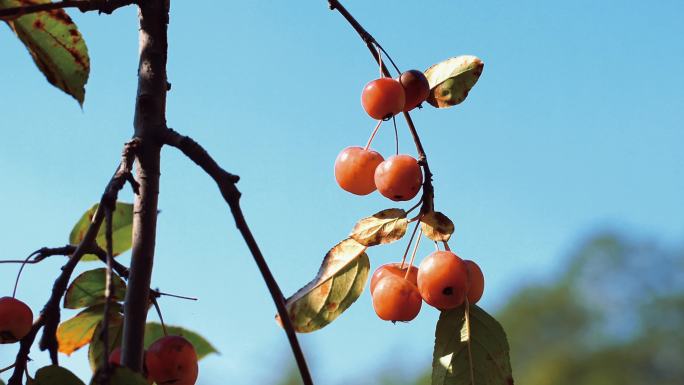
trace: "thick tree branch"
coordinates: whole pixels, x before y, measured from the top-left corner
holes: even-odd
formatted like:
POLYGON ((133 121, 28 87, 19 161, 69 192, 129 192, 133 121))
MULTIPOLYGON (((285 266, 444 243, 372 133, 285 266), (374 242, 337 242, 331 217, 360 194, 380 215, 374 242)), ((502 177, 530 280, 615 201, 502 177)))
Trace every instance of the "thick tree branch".
POLYGON ((134 137, 139 138, 141 144, 137 156, 137 166, 136 173, 140 188, 134 203, 132 253, 128 288, 124 304, 124 319, 122 345, 122 364, 135 371, 142 372, 143 366, 143 347, 145 326, 149 304, 150 288, 156 238, 160 168, 161 136, 166 127, 165 112, 168 85, 166 72, 167 56, 167 30, 169 14, 169 0, 146 0, 139 3, 139 50, 138 85, 135 108, 134 127, 134 137))
POLYGON ((165 136, 165 143, 178 149, 199 166, 215 181, 224 199, 230 208, 237 226, 249 249, 264 279, 277 308, 302 377, 304 385, 312 385, 313 381, 304 356, 285 306, 285 299, 262 254, 247 224, 239 202, 241 195, 235 184, 239 181, 239 177, 224 170, 217 163, 202 146, 189 137, 181 135, 169 128, 165 136))
MULTIPOLYGON (((405 118, 418 153, 418 163, 423 167, 424 177, 421 213, 426 213, 434 210, 434 189, 432 183, 433 174, 430 170, 427 158, 419 136, 408 111, 403 113, 405 118)), ((388 77, 391 77, 389 70, 381 60, 380 50, 384 51, 374 38, 349 12, 338 0, 327 0, 331 10, 337 10, 354 29, 366 44, 374 59, 381 67, 383 74, 388 77)))
POLYGON ((5 20, 12 20, 25 15, 38 12, 69 8, 78 8, 81 12, 96 11, 107 14, 113 13, 116 9, 133 4, 138 2, 138 0, 65 0, 58 2, 37 4, 33 4, 10 8, 0 9, 0 19, 5 20))

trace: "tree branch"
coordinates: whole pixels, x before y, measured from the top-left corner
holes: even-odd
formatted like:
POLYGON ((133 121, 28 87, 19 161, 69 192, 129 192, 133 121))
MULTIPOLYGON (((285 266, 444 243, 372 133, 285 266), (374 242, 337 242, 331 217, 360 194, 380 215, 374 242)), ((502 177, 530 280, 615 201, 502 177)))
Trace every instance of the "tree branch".
POLYGON ((23 376, 29 357, 30 350, 38 332, 44 324, 45 320, 42 314, 41 314, 34 323, 29 333, 20 340, 20 348, 15 361, 14 367, 14 371, 8 382, 8 385, 22 385, 23 376))
MULTIPOLYGON (((418 163, 423 167, 424 176, 421 213, 426 213, 434 210, 434 189, 432 183, 433 174, 430 170, 427 158, 419 136, 408 111, 403 113, 405 118, 418 153, 418 163)), ((337 10, 354 29, 366 44, 374 59, 379 64, 384 75, 391 78, 389 70, 381 60, 379 49, 386 53, 375 39, 349 12, 338 0, 328 0, 330 10, 337 10)), ((390 61, 393 63, 390 57, 390 61)))
POLYGON ((143 346, 149 299, 156 238, 160 168, 161 136, 166 127, 165 112, 168 85, 166 71, 168 45, 167 40, 167 30, 169 14, 169 0, 146 0, 139 3, 139 50, 138 85, 135 108, 134 125, 134 137, 139 138, 141 144, 137 156, 136 176, 141 188, 134 202, 132 253, 128 288, 124 304, 124 319, 122 343, 122 365, 141 373, 143 369, 143 346))
POLYGON ((179 149, 189 158, 206 172, 216 183, 224 199, 231 209, 236 225, 244 239, 265 281, 281 319, 303 380, 305 385, 314 385, 303 353, 299 344, 293 327, 285 306, 285 299, 262 254, 247 224, 239 202, 241 195, 235 184, 239 181, 239 177, 224 170, 217 163, 202 146, 189 137, 181 135, 172 129, 167 129, 165 137, 165 143, 179 149))
POLYGON ((116 9, 133 4, 137 3, 139 0, 65 0, 58 2, 25 5, 11 8, 0 9, 0 19, 5 20, 12 20, 25 15, 39 12, 57 10, 55 9, 77 8, 82 12, 97 11, 101 13, 109 14, 113 13, 116 9))

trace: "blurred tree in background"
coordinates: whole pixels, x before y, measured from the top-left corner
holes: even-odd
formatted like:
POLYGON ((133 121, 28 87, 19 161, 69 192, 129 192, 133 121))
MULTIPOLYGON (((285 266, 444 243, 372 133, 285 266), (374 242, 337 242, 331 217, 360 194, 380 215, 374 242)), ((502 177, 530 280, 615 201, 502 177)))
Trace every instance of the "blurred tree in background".
MULTIPOLYGON (((496 315, 508 333, 514 376, 518 385, 604 385, 609 384, 632 385, 684 385, 684 254, 684 250, 666 250, 653 243, 633 240, 616 233, 604 233, 589 238, 571 255, 565 268, 552 280, 546 283, 531 284, 518 290, 496 315)), ((384 385, 430 385, 430 371, 412 381, 380 376, 373 384, 384 385)), ((300 383, 297 376, 289 376, 281 385, 294 385, 300 383)))

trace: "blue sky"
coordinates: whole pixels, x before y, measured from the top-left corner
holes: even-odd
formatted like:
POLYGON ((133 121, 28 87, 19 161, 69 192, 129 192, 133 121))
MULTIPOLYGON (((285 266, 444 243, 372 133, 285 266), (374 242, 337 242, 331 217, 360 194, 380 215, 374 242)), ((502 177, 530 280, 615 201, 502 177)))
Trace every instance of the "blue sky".
MULTIPOLYGON (((344 3, 392 55, 402 69, 422 69, 454 55, 474 54, 485 61, 484 73, 465 103, 448 110, 424 109, 413 114, 435 176, 436 206, 455 221, 456 231, 451 246, 458 253, 481 264, 488 284, 481 305, 494 312, 517 287, 531 280, 551 278, 583 235, 607 228, 648 236, 666 244, 681 245, 684 233, 684 51, 681 1, 517 1, 355 2, 344 3)), ((357 219, 394 205, 378 195, 355 197, 336 187, 331 166, 343 147, 364 144, 375 123, 362 110, 358 99, 363 85, 377 76, 377 67, 352 29, 321 0, 297 2, 218 2, 197 8, 193 2, 173 2, 170 28, 168 124, 201 142, 227 170, 239 174, 245 213, 285 294, 293 292, 313 277, 326 251, 347 234, 357 219)), ((2 229, 0 259, 17 259, 40 247, 65 245, 70 230, 83 211, 96 201, 118 162, 121 146, 131 136, 137 65, 137 22, 135 9, 124 9, 109 17, 71 12, 88 42, 92 66, 84 108, 46 83, 26 52, 7 28, 0 28, 2 107, 0 153, 2 229)), ((165 298, 161 303, 167 322, 200 331, 223 353, 201 362, 201 384, 251 384, 273 380, 290 361, 285 336, 273 320, 274 305, 212 181, 173 149, 163 149, 158 246, 153 283, 164 291, 198 297, 197 303, 165 298)), ((430 363, 437 311, 425 307, 416 321, 396 326, 375 317, 367 292, 331 326, 301 338, 318 384, 364 383, 381 368, 394 367, 413 375, 430 363)), ((63 260, 55 258, 27 268, 17 295, 39 311, 63 260)), ((368 251, 374 266, 400 259, 405 242, 368 251)), ((10 295, 17 266, 0 264, 0 295, 10 295)), ((386 124, 373 143, 383 155, 393 152, 393 133, 386 124)), ((61 361, 84 377, 89 373, 83 351, 61 361)), ((400 122, 400 151, 416 155, 404 123, 400 122)), ((1 345, 0 368, 11 363, 17 346, 1 345)), ((47 355, 34 351, 33 371, 47 362, 47 355)), ((423 242, 422 255, 430 253, 430 245, 423 242)), ((121 196, 130 202, 130 191, 121 196)))

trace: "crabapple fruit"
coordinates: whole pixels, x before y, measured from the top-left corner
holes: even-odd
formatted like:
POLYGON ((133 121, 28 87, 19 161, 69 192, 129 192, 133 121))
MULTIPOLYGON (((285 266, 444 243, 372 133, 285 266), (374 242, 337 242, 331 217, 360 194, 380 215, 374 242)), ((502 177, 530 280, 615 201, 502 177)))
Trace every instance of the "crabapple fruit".
POLYGON ((364 109, 372 118, 379 120, 390 118, 403 110, 405 103, 405 94, 404 89, 397 79, 389 78, 380 78, 370 82, 364 87, 361 97, 361 102, 364 109))
POLYGON ((196 352, 193 346, 188 340, 181 336, 166 336, 157 340, 149 346, 145 358, 149 379, 160 385, 170 384, 177 385, 194 385, 198 376, 198 360, 196 352))
POLYGON ((403 277, 392 274, 387 274, 379 280, 372 295, 372 301, 373 307, 376 313, 381 319, 389 321, 409 321, 415 318, 420 311, 422 303, 422 299, 417 287, 411 282, 403 277))
POLYGON ((341 188, 356 195, 366 195, 371 193, 376 190, 374 175, 376 167, 385 160, 378 152, 371 150, 367 150, 361 147, 355 146, 345 148, 340 152, 335 161, 334 169, 336 181, 341 188))
POLYGON ((400 74, 399 81, 403 87, 405 92, 405 105, 403 111, 408 112, 416 107, 426 100, 430 92, 430 89, 428 81, 423 72, 416 70, 410 70, 400 74))
POLYGON ((430 305, 441 310, 446 310, 458 307, 464 302, 468 288, 468 271, 466 263, 454 253, 449 251, 436 251, 425 258, 420 264, 417 278, 418 288, 423 299, 430 305))
POLYGON ((33 320, 33 314, 30 308, 23 302, 12 297, 2 297, 0 300, 0 344, 16 343, 30 332, 33 320))
MULTIPOLYGON (((389 263, 381 266, 374 272, 370 282, 370 291, 371 295, 372 295, 378 282, 383 278, 390 274, 398 276, 404 278, 409 267, 407 263, 405 263, 403 268, 401 268, 401 263, 389 263)), ((409 274, 407 278, 409 281, 415 285, 417 285, 417 278, 418 268, 415 266, 411 266, 409 274)))
POLYGON ((482 271, 478 265, 474 261, 470 260, 464 260, 468 271, 469 285, 467 295, 468 300, 469 304, 474 304, 478 302, 482 296, 484 291, 484 276, 482 271))
POLYGON ((416 159, 408 155, 400 154, 402 155, 393 155, 385 160, 376 168, 374 178, 375 184, 379 192, 384 196, 394 201, 406 201, 415 197, 419 191, 423 182, 423 177, 421 169, 416 159))

